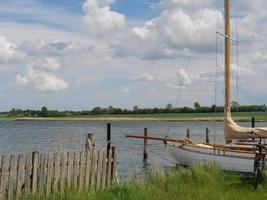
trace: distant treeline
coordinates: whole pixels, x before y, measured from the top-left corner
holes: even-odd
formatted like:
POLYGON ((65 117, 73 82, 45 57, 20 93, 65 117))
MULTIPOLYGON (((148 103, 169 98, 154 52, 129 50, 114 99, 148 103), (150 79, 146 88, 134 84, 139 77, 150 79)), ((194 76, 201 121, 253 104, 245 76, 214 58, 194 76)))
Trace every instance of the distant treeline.
MULTIPOLYGON (((28 110, 17 109, 13 109, 7 112, 0 113, 1 116, 10 117, 62 117, 81 116, 92 115, 115 114, 153 114, 176 113, 205 113, 224 112, 224 106, 217 106, 213 105, 209 107, 207 106, 201 106, 197 101, 193 107, 185 107, 175 108, 172 104, 168 104, 165 108, 140 108, 137 106, 135 106, 131 109, 127 109, 117 108, 110 106, 106 108, 96 107, 91 110, 76 111, 72 111, 66 110, 67 111, 49 110, 45 105, 39 110, 34 110, 26 109, 28 110)), ((232 102, 231 108, 234 113, 234 111, 243 112, 266 112, 267 110, 266 105, 245 105, 239 106, 237 102, 232 102)))

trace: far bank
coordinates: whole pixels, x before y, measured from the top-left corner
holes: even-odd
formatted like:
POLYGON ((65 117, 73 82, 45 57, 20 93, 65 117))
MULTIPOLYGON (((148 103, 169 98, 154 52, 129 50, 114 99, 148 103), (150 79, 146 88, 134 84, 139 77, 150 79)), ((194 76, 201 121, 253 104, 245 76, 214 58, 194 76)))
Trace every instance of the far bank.
MULTIPOLYGON (((223 122, 223 113, 178 113, 176 114, 115 114, 93 115, 78 116, 62 117, 22 117, 6 118, 2 118, 2 120, 30 121, 159 121, 182 122, 210 122, 214 121, 223 122)), ((237 112, 233 113, 233 117, 236 121, 243 122, 250 122, 253 116, 257 122, 267 122, 267 112, 237 112)))

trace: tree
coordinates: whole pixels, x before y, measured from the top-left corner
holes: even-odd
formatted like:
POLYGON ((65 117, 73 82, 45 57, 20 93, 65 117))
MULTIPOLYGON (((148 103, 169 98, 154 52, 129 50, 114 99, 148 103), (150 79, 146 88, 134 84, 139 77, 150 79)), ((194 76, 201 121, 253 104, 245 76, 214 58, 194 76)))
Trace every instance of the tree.
POLYGON ((92 109, 92 114, 102 114, 102 112, 103 112, 101 107, 96 107, 92 109))
POLYGON ((137 105, 136 104, 133 108, 133 110, 136 114, 137 113, 139 109, 137 105))
POLYGON ((168 103, 166 107, 167 110, 172 110, 173 109, 173 105, 169 103, 168 103))
POLYGON ((107 108, 107 112, 110 114, 112 114, 114 109, 112 106, 110 106, 107 108))
POLYGON ((195 102, 194 105, 195 110, 198 111, 200 108, 200 104, 197 102, 195 102))
POLYGON ((232 111, 236 111, 237 112, 238 111, 239 103, 236 101, 232 101, 231 104, 231 109, 232 111))
POLYGON ((41 109, 41 117, 48 117, 48 110, 46 106, 43 106, 41 109))

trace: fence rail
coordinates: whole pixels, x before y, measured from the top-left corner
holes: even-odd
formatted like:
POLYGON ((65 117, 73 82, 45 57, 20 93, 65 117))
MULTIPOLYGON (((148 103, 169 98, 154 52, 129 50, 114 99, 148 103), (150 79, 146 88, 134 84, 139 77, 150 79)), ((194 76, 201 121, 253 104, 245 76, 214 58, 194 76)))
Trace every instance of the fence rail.
POLYGON ((81 190, 90 188, 103 189, 114 181, 116 176, 116 150, 114 146, 111 150, 106 149, 100 150, 93 149, 79 152, 67 152, 55 153, 51 152, 47 153, 34 152, 29 154, 13 155, 0 155, 0 200, 4 200, 19 199, 22 194, 34 194, 38 192, 44 192, 48 197, 50 193, 54 191, 59 192, 63 192, 66 187, 76 187, 81 190))

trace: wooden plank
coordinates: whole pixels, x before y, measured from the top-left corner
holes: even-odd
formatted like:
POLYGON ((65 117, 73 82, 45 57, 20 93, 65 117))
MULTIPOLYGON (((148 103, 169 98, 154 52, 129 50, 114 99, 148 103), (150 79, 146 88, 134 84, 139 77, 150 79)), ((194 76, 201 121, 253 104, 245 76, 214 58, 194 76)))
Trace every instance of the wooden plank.
POLYGON ((108 153, 108 157, 107 172, 107 178, 106 183, 107 181, 107 186, 111 184, 111 179, 112 165, 112 151, 109 151, 108 153))
POLYGON ((9 172, 8 187, 8 200, 12 200, 13 199, 14 189, 14 177, 16 176, 16 172, 15 170, 16 166, 14 166, 18 163, 16 163, 16 159, 15 155, 11 155, 10 159, 9 172))
POLYGON ((32 154, 30 153, 31 154, 27 154, 26 157, 25 172, 25 192, 26 194, 30 192, 31 186, 31 178, 32 162, 32 154))
POLYGON ((112 169, 111 180, 113 184, 116 179, 116 169, 117 171, 116 166, 116 161, 117 157, 116 152, 116 148, 114 147, 112 147, 112 169))
POLYGON ((40 156, 40 160, 39 164, 40 164, 39 168, 38 179, 38 190, 41 192, 45 191, 44 190, 45 185, 46 181, 47 161, 47 154, 43 153, 41 153, 40 156))
POLYGON ((50 152, 48 154, 48 161, 47 174, 46 189, 46 196, 48 197, 50 195, 51 191, 52 178, 53 174, 53 167, 54 163, 53 154, 54 153, 50 152))
POLYGON ((79 166, 79 161, 80 153, 76 152, 74 154, 74 160, 73 175, 73 186, 76 187, 77 187, 78 171, 79 167, 78 164, 79 166))
POLYGON ((92 152, 94 151, 87 151, 86 154, 86 162, 85 177, 85 189, 87 189, 89 185, 90 177, 90 169, 92 169, 91 166, 91 162, 92 152))
POLYGON ((24 183, 23 179, 22 181, 22 176, 25 172, 25 155, 19 155, 18 160, 18 164, 17 168, 18 172, 17 175, 16 190, 16 198, 17 200, 20 199, 22 191, 22 187, 24 183))
POLYGON ((91 182, 90 186, 91 188, 95 187, 96 179, 95 175, 96 177, 97 158, 97 153, 95 149, 93 149, 92 156, 92 160, 91 167, 92 171, 91 176, 91 182))
POLYGON ((31 182, 32 194, 35 194, 37 191, 37 174, 39 159, 39 153, 37 152, 33 152, 32 159, 32 180, 31 182))
POLYGON ((96 184, 96 189, 99 190, 101 186, 101 180, 102 166, 103 154, 103 150, 99 150, 98 153, 97 168, 96 184))
POLYGON ((72 168, 73 164, 72 157, 73 159, 73 154, 72 152, 68 152, 68 156, 67 169, 67 178, 68 188, 70 188, 72 183, 72 170, 73 172, 72 168))
POLYGON ((2 156, 1 157, 1 161, 0 159, 1 163, 1 169, 0 173, 1 171, 0 180, 0 200, 4 199, 4 175, 5 171, 4 168, 5 170, 4 166, 5 168, 4 164, 5 158, 6 156, 4 155, 2 156))
POLYGON ((83 189, 84 181, 84 166, 85 154, 86 153, 82 152, 80 154, 80 161, 79 176, 79 190, 82 190, 83 189))
POLYGON ((60 171, 60 190, 62 194, 64 192, 65 184, 66 168, 66 153, 64 152, 62 152, 61 155, 60 171))
POLYGON ((107 150, 104 150, 103 153, 102 167, 102 171, 101 190, 104 190, 106 186, 107 169, 107 150))
POLYGON ((60 175, 60 154, 56 153, 54 155, 54 171, 53 175, 54 173, 53 178, 54 176, 53 181, 53 187, 54 191, 58 191, 58 186, 60 175))

